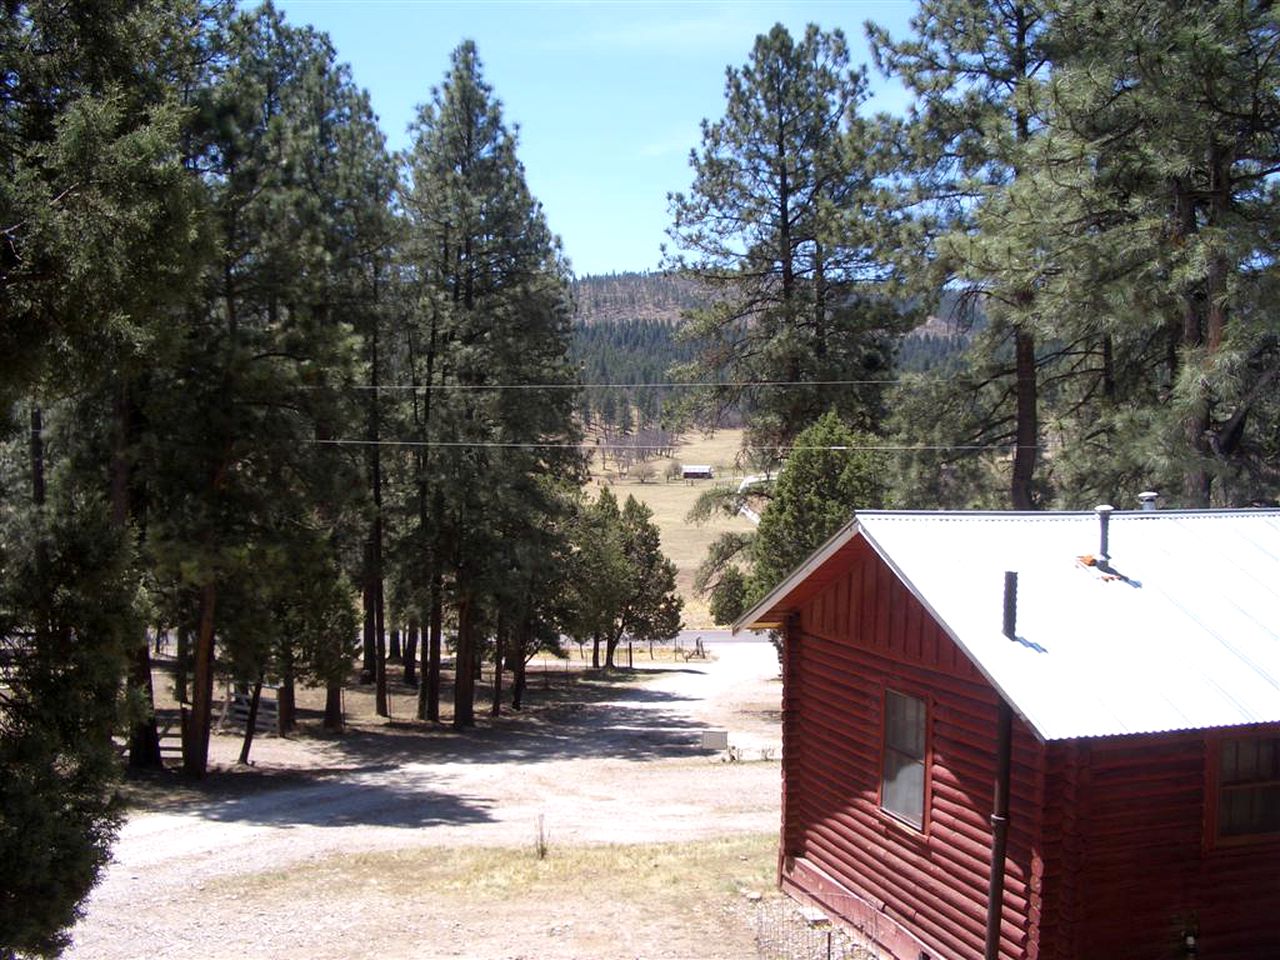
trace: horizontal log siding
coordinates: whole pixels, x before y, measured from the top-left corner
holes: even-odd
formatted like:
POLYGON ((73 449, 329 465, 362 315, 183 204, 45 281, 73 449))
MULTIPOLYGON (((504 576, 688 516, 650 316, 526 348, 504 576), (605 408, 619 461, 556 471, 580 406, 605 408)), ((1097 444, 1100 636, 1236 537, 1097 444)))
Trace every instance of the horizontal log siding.
MULTIPOLYGON (((791 628, 788 654, 784 834, 789 856, 800 857, 925 942, 934 957, 967 960, 983 953, 988 886, 997 699, 993 690, 887 567, 867 549, 857 556, 849 572, 814 597, 791 628), (884 689, 888 688, 926 699, 929 704, 931 785, 925 832, 917 831, 878 809, 884 689)), ((1008 960, 1037 960, 1041 873, 1039 857, 1040 801, 1044 790, 1043 749, 1022 724, 1016 721, 1001 955, 1008 960)), ((1000 622, 999 590, 992 598, 992 621, 1000 622)))
POLYGON ((1127 960, 1160 960, 1185 954, 1177 952, 1179 935, 1188 923, 1199 928, 1199 957, 1211 958, 1280 957, 1280 845, 1252 844, 1216 848, 1206 842, 1206 744, 1203 734, 1188 733, 1119 738, 1052 745, 1048 759, 1048 806, 1045 817, 1045 860, 1051 879, 1045 890, 1046 914, 1044 958, 1123 957, 1127 960))
POLYGON ((1085 892, 1081 890, 1081 867, 1083 855, 1083 807, 1080 799, 1088 784, 1087 747, 1077 741, 1051 743, 1047 749, 1045 803, 1042 823, 1044 870, 1043 915, 1040 927, 1041 943, 1041 960, 1074 960, 1081 955, 1079 945, 1078 902, 1085 892))

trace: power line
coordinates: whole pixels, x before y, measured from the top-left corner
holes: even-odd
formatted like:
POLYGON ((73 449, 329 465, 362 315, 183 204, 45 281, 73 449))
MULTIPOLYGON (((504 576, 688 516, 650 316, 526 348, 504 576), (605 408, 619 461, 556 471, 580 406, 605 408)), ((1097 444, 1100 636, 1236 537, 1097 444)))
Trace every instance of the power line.
POLYGON ((346 389, 360 391, 429 391, 452 390, 462 391, 511 390, 604 389, 686 389, 717 388, 843 386, 889 386, 910 383, 941 383, 957 378, 951 377, 877 379, 841 379, 798 381, 774 380, 759 380, 708 382, 672 381, 644 383, 566 383, 562 382, 546 383, 442 384, 419 385, 405 384, 351 384, 344 387, 313 385, 303 385, 301 389, 321 390, 326 389, 346 389))
MULTIPOLYGON (((319 445, 430 448, 557 449, 593 450, 602 446, 613 446, 609 443, 577 443, 534 441, 431 441, 400 439, 370 440, 364 439, 312 439, 312 443, 319 445)), ((755 448, 781 453, 803 451, 854 452, 862 451, 885 452, 992 451, 1011 451, 1019 447, 1016 442, 1001 444, 898 444, 767 446, 755 448)), ((624 445, 620 448, 637 452, 653 452, 672 449, 672 444, 658 445, 624 445)))

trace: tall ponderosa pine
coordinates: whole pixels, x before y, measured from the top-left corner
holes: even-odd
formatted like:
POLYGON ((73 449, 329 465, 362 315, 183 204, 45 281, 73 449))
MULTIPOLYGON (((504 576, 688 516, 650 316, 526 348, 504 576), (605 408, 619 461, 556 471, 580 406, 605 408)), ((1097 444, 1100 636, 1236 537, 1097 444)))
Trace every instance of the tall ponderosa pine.
MULTIPOLYGON (((883 246, 915 280, 918 298, 932 304, 947 284, 961 284, 981 301, 990 325, 980 343, 972 376, 957 377, 951 386, 970 395, 943 406, 960 414, 961 419, 944 427, 954 448, 942 460, 996 445, 1013 448, 1008 480, 1009 502, 1015 509, 1030 509, 1043 502, 1037 472, 1040 461, 1040 378, 1035 329, 1040 315, 1035 288, 1009 284, 966 245, 984 202, 1017 176, 1028 143, 1038 124, 1037 81, 1050 66, 1043 38, 1049 22, 1049 5, 1035 0, 923 0, 911 21, 914 37, 895 41, 883 29, 867 25, 876 61, 890 75, 899 78, 916 97, 899 142, 896 206, 910 216, 907 229, 885 233, 883 246)), ((937 424, 938 397, 906 395, 895 407, 912 415, 903 429, 917 442, 937 424)), ((950 467, 929 455, 918 466, 931 477, 950 467)))
POLYGON ((125 504, 110 502, 123 487, 127 468, 117 466, 112 417, 85 398, 107 398, 105 410, 113 410, 112 393, 148 357, 165 306, 189 278, 194 227, 193 193, 177 152, 182 115, 158 67, 179 47, 186 5, 120 1, 78 6, 33 1, 0 8, 0 46, 5 58, 0 104, 0 435, 14 436, 11 414, 21 409, 29 432, 0 452, 0 651, 0 859, 0 955, 55 953, 107 857, 116 822, 112 788, 118 769, 111 737, 124 713, 120 695, 126 659, 141 638, 139 572, 125 504))
POLYGON ((690 192, 670 195, 672 250, 666 265, 704 286, 711 306, 693 312, 682 334, 700 348, 694 362, 676 368, 677 375, 723 385, 698 394, 700 415, 713 419, 718 411, 734 405, 749 417, 748 445, 780 447, 833 404, 849 418, 868 428, 880 419, 880 379, 887 376, 891 350, 887 334, 899 320, 879 286, 889 276, 871 252, 873 238, 865 212, 874 192, 870 125, 856 114, 867 93, 864 72, 850 68, 847 44, 839 30, 827 35, 811 25, 798 42, 779 24, 757 39, 748 64, 727 70, 725 114, 719 121, 703 121, 701 149, 690 155, 695 178, 690 192))
MULTIPOLYGON (((503 122, 500 104, 485 81, 474 44, 466 42, 454 52, 451 71, 419 114, 410 165, 412 183, 405 200, 411 223, 412 266, 420 289, 416 355, 422 359, 412 379, 426 388, 421 431, 431 445, 421 482, 430 524, 421 537, 435 591, 447 586, 457 622, 455 726, 471 725, 474 715, 474 678, 484 624, 492 618, 492 601, 504 592, 513 572, 503 560, 505 531, 539 524, 541 515, 558 507, 544 497, 537 477, 577 473, 573 418, 573 372, 567 361, 569 322, 566 269, 537 202, 530 196, 516 153, 516 139, 503 122)), ((432 716, 433 675, 438 675, 436 598, 432 598, 432 641, 425 646, 427 683, 420 706, 422 716, 432 716)))
POLYGON ((1237 505, 1276 499, 1280 481, 1275 465, 1280 346, 1270 306, 1276 292, 1277 225, 1280 212, 1273 181, 1280 164, 1275 132, 1280 121, 1280 26, 1272 9, 1252 4, 1128 5, 1101 2, 1063 10, 1052 32, 1058 62, 1044 98, 1050 108, 1023 176, 984 217, 981 249, 1015 284, 1035 288, 1053 325, 1043 331, 1071 349, 1052 396, 1055 481, 1067 503, 1121 502, 1143 488, 1158 488, 1173 502, 1188 506, 1237 505))
MULTIPOLYGON (((306 574, 333 583, 341 567, 317 554, 318 542, 338 557, 354 503, 341 480, 347 465, 335 451, 314 441, 346 433, 352 410, 334 398, 355 378, 356 348, 348 315, 360 298, 360 270, 351 261, 370 238, 356 235, 344 178, 377 158, 380 142, 349 144, 345 133, 358 123, 373 131, 367 105, 333 62, 332 48, 313 31, 290 28, 269 6, 234 18, 225 37, 224 58, 199 103, 199 152, 193 157, 208 190, 220 248, 175 337, 170 362, 153 374, 147 412, 156 518, 149 542, 176 619, 195 637, 192 706, 184 732, 184 767, 195 776, 205 772, 217 640, 225 657, 248 683, 286 663, 292 669, 296 650, 282 651, 279 644, 302 639, 278 634, 271 624, 289 604, 293 556, 317 558, 306 574)), ((343 623, 345 599, 337 589, 322 592, 335 606, 316 610, 315 624, 343 623)), ((368 194, 355 199, 376 206, 385 199, 368 194)), ((342 657, 329 655, 329 669, 339 670, 342 657)), ((346 637, 330 638, 344 650, 346 637)))

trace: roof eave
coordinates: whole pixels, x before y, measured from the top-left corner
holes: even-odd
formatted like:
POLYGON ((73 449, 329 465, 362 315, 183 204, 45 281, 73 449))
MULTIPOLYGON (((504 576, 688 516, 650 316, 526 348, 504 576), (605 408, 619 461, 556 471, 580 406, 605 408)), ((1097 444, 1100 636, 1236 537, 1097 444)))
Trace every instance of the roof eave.
POLYGON ((745 629, 778 629, 782 627, 789 613, 794 611, 783 602, 792 592, 856 537, 860 529, 856 516, 830 538, 761 600, 734 623, 731 628, 734 635, 745 629))

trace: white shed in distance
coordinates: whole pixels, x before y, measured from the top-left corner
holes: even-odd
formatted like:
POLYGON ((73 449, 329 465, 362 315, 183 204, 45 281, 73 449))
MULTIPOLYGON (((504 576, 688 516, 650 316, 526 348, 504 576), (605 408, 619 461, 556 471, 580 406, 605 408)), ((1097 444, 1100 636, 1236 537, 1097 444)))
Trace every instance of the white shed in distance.
POLYGON ((682 477, 685 481, 699 479, 714 479, 714 468, 710 465, 691 465, 682 466, 682 477))

